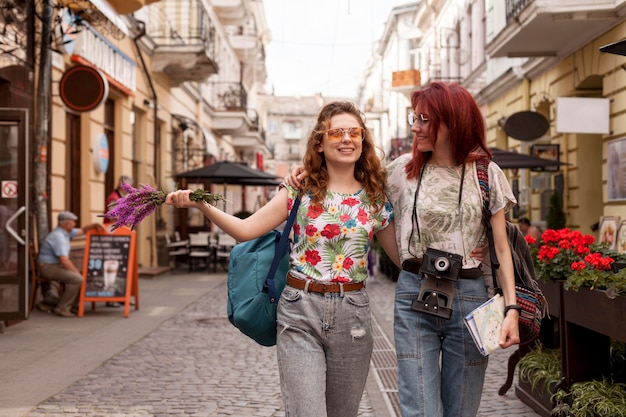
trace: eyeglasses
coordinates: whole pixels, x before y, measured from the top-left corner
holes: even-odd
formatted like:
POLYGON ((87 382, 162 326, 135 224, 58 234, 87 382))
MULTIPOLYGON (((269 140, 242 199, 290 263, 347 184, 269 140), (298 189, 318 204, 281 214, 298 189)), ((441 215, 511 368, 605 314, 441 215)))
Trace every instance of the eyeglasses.
POLYGON ((412 126, 417 122, 420 127, 427 125, 430 121, 430 118, 422 113, 418 114, 413 113, 409 113, 407 117, 408 123, 411 127, 412 126))
POLYGON ((346 133, 348 134, 349 138, 353 141, 363 141, 363 128, 359 127, 353 127, 351 128, 338 128, 330 129, 326 131, 328 139, 332 142, 336 142, 341 141, 346 133))

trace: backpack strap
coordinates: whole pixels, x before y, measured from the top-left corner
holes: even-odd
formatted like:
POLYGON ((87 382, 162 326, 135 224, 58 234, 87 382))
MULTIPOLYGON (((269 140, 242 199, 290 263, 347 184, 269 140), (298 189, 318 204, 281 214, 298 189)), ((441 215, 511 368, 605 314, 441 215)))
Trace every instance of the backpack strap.
POLYGON ((275 254, 270 267, 266 278, 264 287, 267 286, 268 294, 271 303, 273 304, 277 301, 277 297, 275 283, 275 275, 278 269, 281 260, 289 250, 289 235, 295 221, 301 198, 299 193, 294 200, 292 208, 285 226, 275 246, 275 254))
POLYGON ((489 208, 489 185, 488 166, 490 162, 489 158, 484 157, 476 160, 477 174, 483 200, 483 210, 490 218, 491 214, 489 208))
POLYGON ((488 166, 491 161, 487 158, 481 158, 476 161, 477 170, 477 174, 483 200, 483 222, 486 232, 488 240, 489 250, 494 288, 499 289, 496 277, 496 271, 499 269, 500 265, 496 254, 493 233, 490 221, 491 216, 491 212, 489 208, 489 183, 488 166))

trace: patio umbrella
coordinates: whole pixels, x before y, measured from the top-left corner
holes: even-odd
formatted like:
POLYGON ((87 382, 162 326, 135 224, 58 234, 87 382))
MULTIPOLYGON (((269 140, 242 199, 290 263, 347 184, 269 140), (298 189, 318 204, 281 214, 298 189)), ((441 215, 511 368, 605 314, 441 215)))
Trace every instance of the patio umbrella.
MULTIPOLYGON (((253 185, 257 185, 259 180, 271 180, 276 181, 277 175, 267 173, 238 163, 226 161, 222 161, 189 171, 181 173, 175 175, 176 178, 186 178, 190 180, 209 180, 211 183, 220 184, 253 185)), ((264 185, 275 185, 273 184, 261 184, 264 185)))
MULTIPOLYGON (((214 184, 224 184, 224 197, 227 201, 228 195, 227 184, 235 185, 266 186, 275 186, 279 184, 276 175, 267 173, 247 166, 239 163, 227 161, 221 161, 203 167, 175 175, 177 180, 186 179, 190 182, 208 182, 214 184)), ((224 202, 224 210, 226 210, 226 202, 224 202)), ((244 192, 242 188, 242 199, 244 192)))
POLYGON ((557 168, 561 165, 566 165, 566 163, 547 159, 497 148, 489 148, 493 155, 493 161, 499 165, 503 169, 513 169, 528 168, 540 170, 547 168, 557 168))

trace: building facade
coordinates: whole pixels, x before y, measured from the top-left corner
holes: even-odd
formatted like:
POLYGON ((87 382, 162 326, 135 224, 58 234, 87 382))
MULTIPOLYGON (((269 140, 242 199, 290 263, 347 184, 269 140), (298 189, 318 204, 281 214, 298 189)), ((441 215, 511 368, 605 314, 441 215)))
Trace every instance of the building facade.
MULTIPOLYGON (((114 190, 121 175, 130 175, 135 186, 146 183, 169 192, 178 186, 210 188, 212 192, 226 193, 226 186, 204 181, 179 181, 177 175, 214 162, 232 160, 260 169, 270 154, 256 107, 266 79, 264 47, 269 40, 262 1, 247 0, 180 0, 27 0, 23 1, 0 1, 3 29, 0 56, 0 86, 3 90, 0 114, 2 121, 0 144, 11 157, 0 168, 0 177, 7 190, 1 201, 11 216, 24 208, 11 224, 20 240, 7 236, 6 245, 8 272, 0 280, 0 318, 24 318, 28 291, 28 245, 41 239, 55 226, 58 212, 69 209, 78 215, 80 225, 102 221, 106 196, 114 190)), ((195 213, 164 206, 137 227, 137 259, 140 266, 153 267, 163 262, 162 242, 181 225, 203 228, 210 226, 195 213)), ((234 213, 253 206, 266 187, 248 187, 228 186, 228 211, 234 213)))
POLYGON ((527 216, 535 223, 545 228, 552 195, 558 194, 562 199, 568 227, 601 237, 597 225, 607 218, 620 224, 626 217, 626 185, 623 174, 626 170, 624 107, 626 74, 623 67, 626 57, 601 51, 602 47, 626 38, 626 1, 556 0, 540 1, 532 0, 435 0, 394 8, 379 47, 363 80, 359 101, 366 110, 375 112, 381 121, 385 150, 392 156, 410 149, 410 133, 404 117, 410 109, 410 92, 434 81, 460 82, 474 95, 482 109, 487 129, 488 146, 558 160, 561 164, 557 169, 538 172, 528 169, 505 170, 519 203, 512 217, 527 216))

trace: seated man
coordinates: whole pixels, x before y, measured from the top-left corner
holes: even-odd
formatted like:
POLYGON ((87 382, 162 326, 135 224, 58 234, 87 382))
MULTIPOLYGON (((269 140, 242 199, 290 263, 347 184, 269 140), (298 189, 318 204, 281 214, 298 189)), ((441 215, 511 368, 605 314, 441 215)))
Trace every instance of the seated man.
POLYGON ((65 284, 65 288, 54 311, 58 315, 64 317, 72 317, 76 316, 71 310, 77 308, 79 295, 83 279, 82 274, 69 258, 70 248, 70 240, 92 229, 104 231, 104 227, 98 223, 91 224, 81 228, 75 228, 78 217, 73 213, 66 210, 58 214, 58 226, 47 235, 40 249, 38 259, 40 267, 40 275, 45 278, 57 281, 65 284))
POLYGON ((536 243, 532 246, 539 246, 541 241, 541 237, 542 233, 540 229, 532 225, 530 221, 527 217, 520 217, 518 221, 519 228, 524 235, 525 236, 529 236, 535 239, 536 243))

